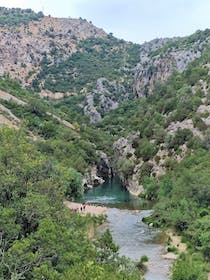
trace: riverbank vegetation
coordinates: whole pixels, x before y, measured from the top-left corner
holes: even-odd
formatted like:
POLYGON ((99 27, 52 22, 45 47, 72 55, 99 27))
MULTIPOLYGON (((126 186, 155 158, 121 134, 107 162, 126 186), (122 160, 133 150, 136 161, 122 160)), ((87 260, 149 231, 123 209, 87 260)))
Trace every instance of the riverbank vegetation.
POLYGON ((166 228, 171 227, 175 229, 175 231, 182 235, 188 246, 188 252, 182 255, 175 265, 172 280, 191 279, 206 279, 206 271, 210 270, 209 264, 210 260, 210 202, 210 190, 209 186, 210 182, 209 176, 210 160, 210 152, 205 150, 199 150, 193 155, 188 157, 178 164, 174 165, 173 170, 172 170, 158 180, 148 180, 146 186, 149 197, 156 197, 157 201, 158 201, 154 208, 154 213, 146 222, 151 222, 156 226, 166 228))
MULTIPOLYGON (((54 162, 38 150, 35 144, 25 136, 23 130, 15 131, 5 127, 0 130, 0 176, 1 196, 0 219, 1 228, 0 265, 0 279, 35 279, 39 280, 43 278, 52 280, 65 279, 125 279, 140 279, 138 269, 124 258, 120 258, 117 252, 118 248, 112 241, 111 235, 108 231, 96 241, 91 241, 87 238, 86 234, 89 223, 94 221, 91 217, 83 217, 66 209, 63 204, 63 200, 66 188, 69 188, 72 182, 74 187, 74 171, 70 168, 54 162)), ((78 187, 75 191, 79 191, 78 187)))
MULTIPOLYGON (((88 170, 90 166, 96 164, 98 157, 95 149, 109 148, 110 138, 104 133, 99 133, 81 121, 77 125, 72 117, 74 129, 67 127, 52 117, 52 113, 64 119, 64 115, 58 108, 52 109, 47 101, 40 100, 38 96, 34 97, 33 93, 22 89, 16 81, 6 78, 0 81, 0 88, 24 100, 25 105, 19 105, 11 100, 1 102, 22 121, 22 126, 17 131, 6 127, 0 128, 0 189, 1 193, 0 222, 1 226, 0 235, 1 239, 0 262, 0 278, 5 280, 10 279, 39 279, 43 278, 51 280, 82 279, 92 280, 94 276, 98 279, 141 279, 139 271, 135 264, 124 258, 119 257, 117 247, 112 241, 111 234, 107 233, 95 241, 89 239, 87 233, 90 226, 99 222, 100 218, 82 216, 65 208, 63 201, 66 197, 71 199, 79 197, 83 194, 82 177, 88 170)), ((76 113, 75 118, 80 114, 76 113)))
MULTIPOLYGON (((210 208, 210 183, 209 170, 210 166, 209 137, 209 128, 203 120, 210 115, 208 111, 198 112, 199 107, 202 103, 204 107, 209 105, 209 78, 208 69, 204 66, 210 58, 210 52, 208 48, 200 58, 191 63, 187 70, 182 73, 174 72, 165 84, 156 84, 153 95, 125 103, 105 117, 101 122, 97 123, 98 128, 110 132, 117 137, 127 137, 127 135, 136 135, 131 146, 135 149, 136 165, 143 160, 140 174, 139 183, 144 185, 145 189, 144 197, 155 202, 154 213, 148 222, 163 228, 172 227, 184 238, 188 245, 188 253, 182 255, 175 265, 172 280, 206 279, 210 260, 210 208), (166 150, 168 159, 164 163, 165 175, 158 178, 152 172, 153 158, 157 164, 161 158, 155 155, 159 151, 166 150), (169 133, 171 123, 182 122, 186 120, 192 120, 193 128, 181 128, 169 133), (185 157, 180 158, 182 144, 186 147, 185 157), (193 129, 198 130, 198 135, 194 134, 193 129), (177 157, 183 160, 178 164, 177 157)), ((129 171, 133 175, 133 170, 129 171)))
MULTIPOLYGON (((112 241, 109 231, 96 241, 89 240, 86 235, 89 224, 94 222, 94 218, 81 216, 66 209, 63 204, 64 198, 75 199, 83 194, 82 177, 99 163, 98 151, 105 152, 114 166, 115 172, 119 172, 126 181, 136 175, 136 183, 145 187, 144 198, 155 202, 153 216, 146 220, 163 229, 172 228, 183 237, 188 246, 187 252, 181 254, 174 266, 172 280, 205 280, 210 262, 210 139, 209 119, 210 89, 209 60, 210 62, 209 29, 179 40, 170 41, 161 48, 156 48, 150 53, 150 57, 161 56, 171 48, 175 49, 196 41, 199 46, 195 53, 202 53, 200 58, 196 59, 181 73, 174 69, 167 81, 163 83, 155 82, 151 96, 146 85, 143 98, 135 98, 133 89, 135 76, 140 58, 144 54, 147 62, 147 55, 139 45, 116 39, 110 34, 105 38, 91 38, 79 41, 74 52, 65 61, 59 54, 58 47, 52 39, 48 49, 50 56, 45 52, 40 56, 39 73, 34 77, 30 90, 22 89, 18 82, 9 78, 7 74, 0 81, 0 89, 13 95, 24 101, 24 105, 8 99, 0 101, 9 111, 0 112, 10 118, 12 113, 20 120, 19 129, 15 131, 6 127, 0 128, 0 225, 0 278, 4 280, 13 279, 55 280, 98 279, 140 279, 138 268, 143 269, 143 260, 136 265, 118 255, 118 248, 112 241), (101 110, 102 120, 93 125, 83 111, 88 92, 96 92, 96 84, 98 78, 105 78, 105 87, 119 106, 115 111, 101 110), (39 93, 41 89, 70 94, 61 100, 53 101, 41 99, 32 90, 39 93), (122 137, 128 141, 118 149, 128 151, 117 156, 113 150, 113 144, 122 137), (153 166, 160 167, 158 171, 164 171, 165 175, 159 176, 153 171, 153 166), (69 122, 67 126, 60 120, 69 122), (177 130, 176 123, 181 124, 177 130), (199 111, 201 104, 204 109, 199 111), (138 168, 140 173, 135 173, 138 168)), ((0 8, 0 26, 26 24, 32 20, 39 21, 44 15, 30 10, 0 8)), ((93 95, 93 109, 101 108, 99 96, 93 95)), ((184 66, 193 51, 185 54, 185 61, 181 61, 181 56, 177 57, 184 66)), ((154 71, 153 65, 146 69, 142 63, 142 71, 147 69, 154 71)), ((33 69, 27 74, 32 78, 33 69)), ((77 41, 73 34, 70 40, 77 41)))

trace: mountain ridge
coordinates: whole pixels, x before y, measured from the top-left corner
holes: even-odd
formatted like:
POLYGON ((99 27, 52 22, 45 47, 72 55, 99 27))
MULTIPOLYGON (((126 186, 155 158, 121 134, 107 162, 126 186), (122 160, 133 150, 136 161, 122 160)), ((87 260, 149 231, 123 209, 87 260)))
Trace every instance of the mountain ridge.
MULTIPOLYGON (((85 187, 89 187, 115 175, 120 176, 121 181, 131 193, 137 195, 143 206, 150 201, 154 206, 154 211, 151 217, 145 218, 149 225, 164 228, 171 227, 186 239, 189 245, 186 252, 180 255, 174 265, 172 273, 172 280, 206 280, 209 269, 210 251, 210 208, 210 180, 209 176, 210 162, 210 29, 182 38, 159 39, 140 45, 118 39, 93 26, 85 20, 57 19, 34 14, 32 10, 2 9, 9 16, 2 19, 3 23, 0 27, 0 43, 2 75, 0 79, 0 122, 7 125, 0 128, 0 173, 1 203, 0 220, 3 230, 0 235, 3 241, 3 250, 0 250, 0 278, 5 279, 15 278, 36 279, 85 279, 92 280, 94 276, 103 279, 128 279, 135 280, 141 278, 138 268, 142 269, 142 263, 132 264, 127 260, 119 258, 116 247, 111 241, 111 236, 108 231, 98 240, 87 240, 86 235, 87 228, 93 220, 88 217, 84 218, 74 213, 67 213, 63 206, 63 198, 74 199, 82 195, 85 187)), ((177 251, 170 244, 167 251, 177 251)))

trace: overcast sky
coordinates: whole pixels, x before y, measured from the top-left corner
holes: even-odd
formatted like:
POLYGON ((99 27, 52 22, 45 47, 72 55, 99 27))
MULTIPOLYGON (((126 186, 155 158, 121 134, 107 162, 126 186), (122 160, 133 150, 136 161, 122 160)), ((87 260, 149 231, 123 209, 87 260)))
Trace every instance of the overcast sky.
POLYGON ((112 33, 117 37, 130 41, 140 43, 151 40, 155 38, 165 37, 182 36, 189 35, 199 29, 203 30, 210 27, 210 0, 0 0, 0 6, 11 7, 31 8, 36 11, 43 11, 45 15, 51 14, 52 16, 59 17, 81 17, 93 22, 93 24, 104 29, 108 33, 112 33))

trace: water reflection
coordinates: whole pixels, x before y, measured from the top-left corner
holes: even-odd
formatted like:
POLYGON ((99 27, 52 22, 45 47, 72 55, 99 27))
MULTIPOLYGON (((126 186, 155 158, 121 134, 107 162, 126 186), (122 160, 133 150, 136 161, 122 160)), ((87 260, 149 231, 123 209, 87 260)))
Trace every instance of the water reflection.
POLYGON ((143 205, 143 202, 137 197, 130 194, 122 184, 119 178, 115 177, 111 180, 107 181, 101 185, 85 192, 83 199, 84 199, 96 204, 103 204, 107 206, 108 207, 115 207, 121 209, 128 209, 133 210, 138 209, 142 209, 143 205))

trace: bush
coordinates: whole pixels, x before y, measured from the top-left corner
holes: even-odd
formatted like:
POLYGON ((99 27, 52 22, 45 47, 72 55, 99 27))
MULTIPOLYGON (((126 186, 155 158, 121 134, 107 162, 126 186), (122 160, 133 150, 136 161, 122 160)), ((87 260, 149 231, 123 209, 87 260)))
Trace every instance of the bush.
POLYGON ((142 183, 144 179, 144 177, 149 177, 151 173, 153 166, 152 164, 148 162, 144 162, 141 167, 140 173, 139 182, 142 183))
POLYGON ((117 167, 119 171, 123 176, 126 179, 131 175, 133 174, 133 170, 135 166, 133 161, 131 160, 119 160, 117 163, 117 167))
POLYGON ((184 144, 193 137, 193 134, 191 130, 189 129, 185 129, 187 128, 181 129, 179 128, 176 132, 174 136, 169 138, 168 141, 169 139, 168 143, 168 147, 169 149, 173 149, 173 147, 176 151, 179 147, 179 146, 184 144))
POLYGON ((157 150, 158 148, 151 143, 145 138, 141 139, 137 142, 135 153, 138 158, 143 157, 141 158, 145 161, 147 161, 154 156, 157 152, 157 150))
POLYGON ((196 116, 193 118, 193 123, 194 127, 198 128, 200 131, 205 131, 207 129, 207 125, 205 123, 200 117, 196 116))
POLYGON ((202 263, 194 261, 191 256, 185 256, 181 258, 175 263, 175 264, 173 268, 172 280, 207 280, 207 274, 204 270, 204 266, 202 263))

